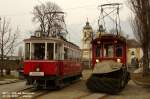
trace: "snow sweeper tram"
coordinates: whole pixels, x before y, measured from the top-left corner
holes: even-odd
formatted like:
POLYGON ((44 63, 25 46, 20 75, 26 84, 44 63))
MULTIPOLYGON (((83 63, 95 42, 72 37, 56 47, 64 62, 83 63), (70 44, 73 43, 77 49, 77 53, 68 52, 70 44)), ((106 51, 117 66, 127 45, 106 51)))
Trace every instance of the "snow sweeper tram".
POLYGON ((115 94, 121 91, 127 84, 130 78, 130 74, 129 74, 126 62, 126 38, 119 34, 120 30, 119 16, 119 12, 120 4, 118 3, 114 3, 110 4, 105 4, 100 6, 101 10, 101 15, 103 16, 99 18, 102 18, 97 22, 102 24, 104 21, 104 17, 108 16, 110 14, 114 11, 116 11, 115 14, 117 14, 114 20, 113 19, 110 15, 112 21, 116 24, 111 26, 115 26, 115 33, 109 33, 102 27, 106 25, 99 25, 99 33, 98 37, 93 38, 92 43, 91 41, 92 47, 92 60, 93 72, 91 76, 87 81, 86 84, 88 89, 95 92, 102 92, 111 94, 115 94), (108 8, 113 8, 110 12, 106 12, 108 8), (105 11, 105 16, 104 14, 105 11))
POLYGON ((86 84, 89 90, 99 92, 104 92, 108 93, 113 94, 120 92, 127 84, 130 78, 129 71, 128 73, 126 62, 126 42, 125 38, 111 34, 105 34, 98 38, 93 40, 92 43, 93 48, 92 49, 92 59, 93 73, 89 79, 88 79, 86 84))

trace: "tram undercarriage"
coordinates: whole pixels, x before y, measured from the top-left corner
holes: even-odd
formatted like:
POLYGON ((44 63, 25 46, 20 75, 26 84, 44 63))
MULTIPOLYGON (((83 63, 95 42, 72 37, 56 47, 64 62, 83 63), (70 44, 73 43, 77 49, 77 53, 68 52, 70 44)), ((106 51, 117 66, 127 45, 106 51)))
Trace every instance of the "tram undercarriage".
POLYGON ((31 76, 26 77, 27 79, 26 84, 29 85, 33 85, 34 88, 39 89, 58 89, 70 84, 74 82, 79 81, 82 76, 82 74, 77 74, 79 75, 69 76, 71 77, 66 77, 62 78, 58 76, 57 78, 56 76, 50 77, 29 77, 31 76))

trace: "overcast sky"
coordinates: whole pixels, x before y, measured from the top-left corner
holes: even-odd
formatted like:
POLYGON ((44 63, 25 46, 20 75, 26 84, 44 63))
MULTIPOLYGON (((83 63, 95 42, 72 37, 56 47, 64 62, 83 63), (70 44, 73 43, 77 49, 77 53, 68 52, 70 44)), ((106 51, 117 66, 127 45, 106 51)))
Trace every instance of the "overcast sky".
POLYGON ((20 40, 27 37, 27 35, 30 35, 30 31, 34 31, 35 30, 35 26, 33 22, 31 21, 33 16, 31 13, 35 5, 38 5, 47 1, 49 1, 53 2, 57 4, 62 8, 65 13, 66 11, 66 22, 70 36, 70 40, 75 43, 79 45, 80 45, 82 29, 85 24, 87 17, 94 30, 98 29, 97 28, 97 22, 99 14, 98 5, 100 5, 104 3, 110 3, 117 2, 125 4, 123 6, 123 7, 120 12, 121 20, 121 26, 123 27, 122 30, 127 34, 133 35, 132 34, 131 28, 129 22, 129 17, 131 16, 131 12, 128 7, 130 7, 125 5, 129 4, 127 2, 127 0, 0 0, 0 17, 5 17, 11 20, 11 23, 13 27, 14 28, 18 26, 19 27, 21 32, 20 36, 20 40))

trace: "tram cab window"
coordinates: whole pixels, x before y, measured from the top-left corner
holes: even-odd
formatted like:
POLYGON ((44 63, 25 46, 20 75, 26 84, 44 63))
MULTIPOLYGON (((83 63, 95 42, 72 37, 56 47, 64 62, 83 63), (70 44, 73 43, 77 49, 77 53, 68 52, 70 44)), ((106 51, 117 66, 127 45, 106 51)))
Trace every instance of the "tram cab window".
POLYGON ((45 53, 45 44, 43 43, 34 43, 34 47, 31 47, 35 49, 33 50, 35 51, 31 52, 35 54, 32 54, 32 57, 31 55, 32 59, 40 60, 44 59, 45 53))
POLYGON ((117 45, 116 48, 116 57, 122 57, 122 53, 123 51, 122 50, 122 46, 121 45, 117 45))
POLYGON ((113 45, 111 44, 105 44, 104 47, 104 57, 112 58, 114 56, 114 52, 113 45))
POLYGON ((30 57, 30 43, 26 43, 25 46, 25 59, 29 59, 30 57))
POLYGON ((101 55, 101 46, 96 46, 96 57, 100 57, 101 55))

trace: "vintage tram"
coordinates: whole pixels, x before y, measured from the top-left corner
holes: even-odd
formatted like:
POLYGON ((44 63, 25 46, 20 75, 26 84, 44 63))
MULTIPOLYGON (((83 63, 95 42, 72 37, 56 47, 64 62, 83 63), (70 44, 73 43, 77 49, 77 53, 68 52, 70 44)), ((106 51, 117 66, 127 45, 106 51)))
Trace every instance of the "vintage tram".
POLYGON ((104 34, 96 38, 91 42, 92 44, 92 60, 93 72, 91 76, 87 81, 86 84, 88 89, 92 90, 90 91, 103 92, 113 94, 115 94, 121 91, 125 86, 128 82, 130 78, 130 75, 127 69, 126 58, 126 39, 123 37, 119 35, 109 34, 104 34))
POLYGON ((32 36, 28 39, 26 39, 24 40, 25 44, 25 51, 24 70, 24 75, 27 81, 27 84, 33 85, 36 88, 45 88, 43 89, 52 88, 60 88, 64 86, 69 84, 69 83, 79 79, 82 75, 82 67, 80 63, 80 48, 76 45, 70 42, 63 38, 59 37, 40 37, 32 36))

